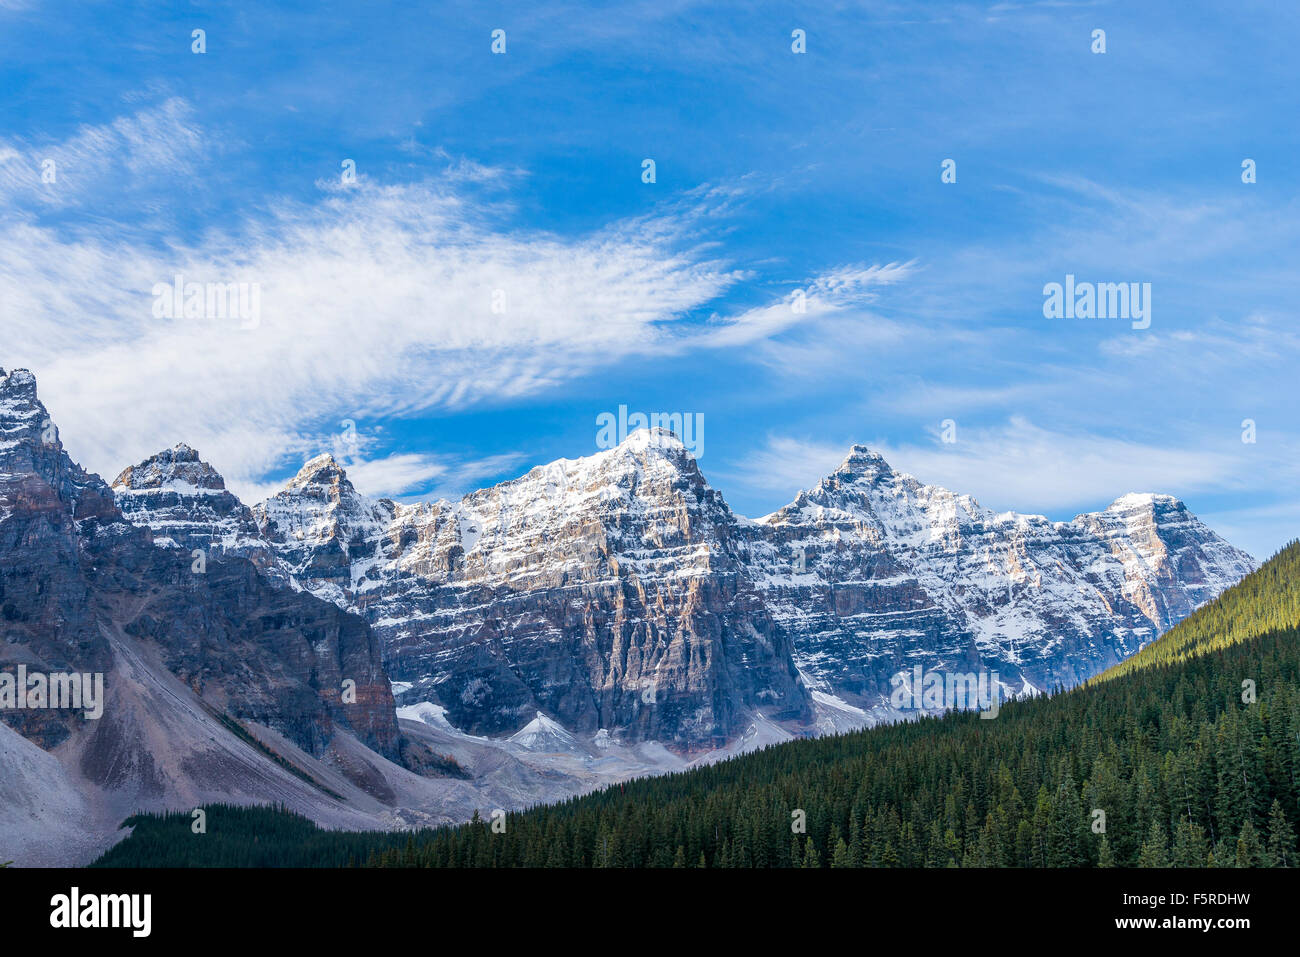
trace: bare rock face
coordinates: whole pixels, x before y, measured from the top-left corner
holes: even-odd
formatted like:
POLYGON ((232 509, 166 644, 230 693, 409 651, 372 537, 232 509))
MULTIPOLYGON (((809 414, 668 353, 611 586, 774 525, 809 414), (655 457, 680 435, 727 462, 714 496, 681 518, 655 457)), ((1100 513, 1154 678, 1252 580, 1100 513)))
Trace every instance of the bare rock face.
MULTIPOLYGON (((62 452, 56 429, 37 399, 35 378, 24 369, 7 374, 0 370, 0 635, 0 670, 16 675, 19 664, 40 672, 104 672, 112 662, 108 644, 97 624, 98 605, 88 585, 80 531, 112 523, 117 511, 106 488, 73 464, 62 452)), ((64 711, 0 710, 0 719, 44 747, 53 747, 68 736, 72 717, 64 711)))
MULTIPOLYGON (((214 712, 265 724, 313 755, 323 754, 338 728, 348 729, 381 754, 397 756, 398 736, 392 695, 376 638, 363 620, 311 595, 275 586, 246 558, 211 556, 198 571, 187 548, 203 526, 235 527, 246 518, 215 474, 182 446, 123 474, 119 495, 143 521, 158 521, 168 548, 156 545, 151 530, 126 521, 111 490, 99 477, 82 471, 65 453, 27 371, 0 374, 0 669, 13 674, 18 663, 39 672, 111 673, 122 668, 115 649, 128 638, 201 696, 214 712)), ((111 766, 115 722, 110 712, 97 723, 70 711, 0 710, 0 719, 43 747, 54 747, 74 732, 102 739, 85 750, 111 766)), ((135 754, 131 760, 148 762, 148 754, 135 754)))
POLYGON ((1119 583, 1122 568, 1121 590, 1161 632, 1168 629, 1256 567, 1254 560, 1210 531, 1181 501, 1169 495, 1133 494, 1120 497, 1102 512, 1079 515, 1073 522, 1104 542, 1118 568, 1112 566, 1113 582, 1119 583))
POLYGON ((373 553, 375 541, 393 519, 394 505, 384 499, 375 503, 359 494, 347 479, 343 470, 328 453, 309 460, 283 491, 254 507, 253 513, 262 537, 272 545, 285 571, 302 586, 342 607, 350 607, 349 597, 357 591, 368 569, 367 558, 373 553))
MULTIPOLYGON (((675 436, 663 430, 642 430, 614 449, 579 460, 560 460, 458 500, 406 505, 364 497, 329 455, 310 460, 284 490, 251 510, 261 538, 290 582, 367 617, 384 643, 386 664, 403 705, 432 702, 461 730, 502 738, 543 719, 591 740, 656 741, 686 755, 733 742, 757 722, 779 722, 798 733, 837 730, 904 716, 891 700, 899 676, 914 670, 996 674, 1002 698, 1073 685, 1131 654, 1256 566, 1167 495, 1127 495, 1103 511, 1064 521, 986 510, 972 499, 895 472, 878 453, 856 445, 839 469, 775 514, 754 522, 734 515, 675 436)), ((183 524, 184 516, 168 513, 159 529, 183 524)))
POLYGON ((155 545, 179 549, 187 553, 202 552, 206 557, 237 556, 245 558, 267 577, 285 586, 292 580, 262 536, 251 510, 226 488, 223 477, 187 445, 181 443, 123 471, 112 484, 115 500, 124 517, 131 523, 151 529, 155 545))
POLYGON ((830 694, 881 719, 897 716, 890 705, 893 677, 915 668, 954 672, 996 671, 1006 696, 1077 684, 1128 656, 1256 567, 1253 559, 1222 540, 1169 495, 1126 495, 1103 511, 1056 523, 1039 516, 992 512, 971 499, 894 471, 878 454, 857 445, 836 472, 751 529, 755 575, 779 622, 793 633, 798 666, 815 693, 830 694))
POLYGON ((686 751, 718 747, 747 727, 755 710, 777 719, 806 719, 810 704, 793 668, 788 638, 774 623, 744 572, 733 517, 719 494, 708 487, 690 455, 670 433, 646 435, 586 460, 557 462, 455 502, 400 506, 361 498, 332 460, 310 461, 286 490, 255 510, 266 534, 309 588, 364 611, 386 643, 388 668, 394 679, 412 685, 405 698, 441 702, 453 724, 478 734, 503 735, 517 731, 541 711, 573 730, 594 736, 602 728, 630 741, 655 740, 686 751))

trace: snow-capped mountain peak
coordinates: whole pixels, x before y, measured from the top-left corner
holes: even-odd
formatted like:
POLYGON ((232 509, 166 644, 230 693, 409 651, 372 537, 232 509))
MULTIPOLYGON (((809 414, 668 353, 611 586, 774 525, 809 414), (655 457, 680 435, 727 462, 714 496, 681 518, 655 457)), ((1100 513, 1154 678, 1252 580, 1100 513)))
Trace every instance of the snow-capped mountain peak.
POLYGON ((306 461, 298 472, 286 485, 287 490, 303 489, 311 486, 332 487, 345 485, 351 490, 351 484, 347 479, 345 472, 330 453, 322 453, 306 461))
POLYGON ((198 452, 182 442, 122 471, 111 485, 115 488, 129 492, 170 487, 182 490, 225 490, 224 478, 209 464, 201 460, 198 452))
POLYGON ((3 427, 0 431, 0 451, 15 447, 22 441, 44 441, 47 436, 56 440, 56 434, 46 425, 49 421, 44 409, 37 399, 35 377, 27 369, 16 369, 8 373, 0 368, 0 417, 3 421, 3 427))
POLYGON ((156 546, 247 558, 277 584, 288 584, 290 579, 263 538, 250 509, 226 489, 223 477, 191 447, 181 442, 123 470, 111 485, 118 507, 130 522, 151 529, 156 546))
POLYGON ((657 426, 633 430, 615 449, 631 452, 662 451, 674 454, 688 452, 680 439, 672 430, 662 427, 657 426))
POLYGON ((836 470, 834 475, 852 478, 870 478, 894 472, 880 452, 876 451, 865 445, 854 444, 848 454, 836 470))
POLYGON ((390 676, 403 684, 399 704, 434 703, 454 726, 478 735, 523 735, 515 744, 606 730, 629 742, 651 739, 693 754, 723 747, 761 715, 807 729, 815 711, 829 728, 900 717, 889 701, 893 674, 912 666, 993 670, 1007 689, 1075 684, 1129 654, 1254 567, 1254 562, 1205 528, 1176 498, 1150 493, 1123 495, 1104 510, 1063 522, 1012 512, 994 513, 971 498, 895 470, 871 447, 855 444, 837 470, 760 522, 739 519, 707 481, 687 447, 668 429, 643 429, 588 457, 555 461, 457 500, 405 505, 364 497, 328 453, 309 460, 283 490, 252 509, 261 540, 292 583, 369 618, 385 645, 390 676))

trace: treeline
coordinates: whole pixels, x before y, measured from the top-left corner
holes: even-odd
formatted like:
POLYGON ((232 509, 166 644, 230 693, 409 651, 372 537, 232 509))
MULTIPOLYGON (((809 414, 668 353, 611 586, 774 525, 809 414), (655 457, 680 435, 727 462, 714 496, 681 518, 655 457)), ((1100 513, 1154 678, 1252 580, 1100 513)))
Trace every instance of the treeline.
MULTIPOLYGON (((323 833, 301 819, 281 832, 248 829, 230 839, 235 844, 255 840, 299 864, 338 866, 349 861, 384 867, 919 867, 1296 866, 1300 811, 1300 618, 1294 598, 1300 546, 1294 543, 1254 575, 1160 639, 1178 649, 1170 658, 1150 655, 1147 664, 1056 696, 1006 704, 994 720, 963 712, 831 738, 791 742, 698 770, 631 782, 561 803, 509 815, 496 826, 478 818, 463 826, 404 835, 323 833)), ((221 843, 187 840, 171 846, 151 836, 157 818, 142 820, 133 836, 103 862, 173 863, 179 847, 211 864, 221 843)), ((265 818, 230 818, 233 829, 265 818)))
POLYGON ((1047 700, 1005 706, 994 721, 963 714, 835 738, 792 743, 686 774, 643 780, 554 806, 509 816, 502 834, 481 820, 402 847, 377 848, 368 863, 380 866, 531 867, 1086 866, 1292 866, 1296 860, 1297 742, 1300 738, 1300 633, 1289 629, 1189 663, 1179 672, 1169 667, 1047 700), (1249 677, 1257 682, 1257 701, 1243 704, 1241 682, 1249 677))
POLYGON ((410 833, 333 831, 320 829, 314 822, 281 806, 236 806, 225 804, 203 805, 204 818, 200 832, 191 811, 135 815, 123 822, 122 827, 133 827, 131 836, 107 851, 91 867, 228 867, 235 868, 300 867, 339 867, 358 866, 377 850, 388 846, 401 847, 414 837, 410 833))

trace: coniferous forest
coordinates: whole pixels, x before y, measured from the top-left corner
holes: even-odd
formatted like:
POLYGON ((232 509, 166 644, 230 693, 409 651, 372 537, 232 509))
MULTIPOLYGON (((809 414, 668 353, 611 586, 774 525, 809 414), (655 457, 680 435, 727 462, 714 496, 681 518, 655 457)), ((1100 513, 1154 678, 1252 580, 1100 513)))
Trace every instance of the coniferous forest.
POLYGON ((206 835, 192 835, 189 814, 138 816, 133 834, 97 862, 101 866, 657 867, 1295 867, 1300 816, 1300 543, 1292 543, 1256 572, 1172 629, 1146 650, 1083 686, 1043 698, 1005 703, 994 720, 962 712, 839 736, 791 742, 693 771, 629 782, 562 803, 507 815, 498 825, 478 818, 462 826, 406 833, 330 833, 283 809, 212 807, 206 835))

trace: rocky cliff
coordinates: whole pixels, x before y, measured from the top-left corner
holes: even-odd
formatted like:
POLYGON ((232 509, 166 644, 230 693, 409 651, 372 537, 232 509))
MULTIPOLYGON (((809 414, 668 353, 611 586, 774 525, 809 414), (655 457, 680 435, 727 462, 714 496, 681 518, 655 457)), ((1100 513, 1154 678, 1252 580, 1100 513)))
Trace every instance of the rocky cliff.
POLYGON ((991 512, 972 499, 894 471, 879 454, 858 445, 834 473, 784 508, 749 527, 755 579, 779 622, 793 635, 798 665, 814 692, 839 698, 879 719, 897 716, 890 702, 893 676, 915 668, 952 672, 996 671, 1005 696, 1076 684, 1129 655, 1256 567, 1252 557, 1230 546, 1169 495, 1126 494, 1103 511, 1056 523, 1041 516, 991 512))
MULTIPOLYGON (((458 500, 406 505, 364 497, 329 455, 310 460, 284 490, 251 510, 263 544, 294 583, 368 617, 381 638, 400 703, 435 702, 454 726, 476 734, 506 736, 542 717, 591 740, 658 741, 684 754, 717 748, 759 721, 780 723, 796 732, 825 732, 907 716, 892 700, 899 675, 915 670, 995 675, 1003 698, 1078 683, 1133 652, 1254 567, 1252 558, 1231 547, 1169 495, 1126 495, 1103 511, 1056 523, 1040 516, 990 512, 972 499, 894 471, 877 452, 855 446, 839 469, 779 511, 756 522, 735 515, 671 432, 643 429, 614 449, 582 459, 560 460, 458 500)), ((184 524, 174 512, 159 529, 184 524)), ((206 493, 191 492, 196 515, 206 493)))
POLYGON ((682 446, 671 435, 645 432, 592 459, 557 462, 455 502, 403 506, 363 499, 332 460, 312 459, 283 492, 254 509, 265 534, 305 586, 365 613, 385 641, 390 674, 410 686, 406 700, 438 700, 454 725, 481 734, 511 734, 541 711, 584 735, 606 730, 629 740, 656 740, 685 751, 718 747, 747 728, 755 712, 790 721, 809 717, 809 700, 793 667, 789 639, 776 625, 747 575, 734 517, 682 446))
MULTIPOLYGON (((0 374, 0 629, 0 671, 22 663, 32 672, 113 672, 119 665, 119 642, 136 645, 197 693, 216 713, 257 722, 282 734, 311 755, 323 755, 338 728, 346 729, 381 754, 397 756, 398 738, 393 701, 378 642, 364 620, 314 596, 274 585, 250 560, 236 556, 195 558, 188 546, 226 535, 254 534, 240 505, 183 445, 124 475, 117 495, 97 476, 85 472, 66 455, 28 371, 0 374), (131 524, 116 503, 120 499, 142 525, 131 524)), ((152 765, 148 751, 122 752, 134 739, 123 724, 142 717, 112 708, 115 692, 110 680, 104 717, 93 723, 74 711, 2 710, 0 718, 48 750, 73 733, 90 738, 84 760, 109 775, 152 765)))

